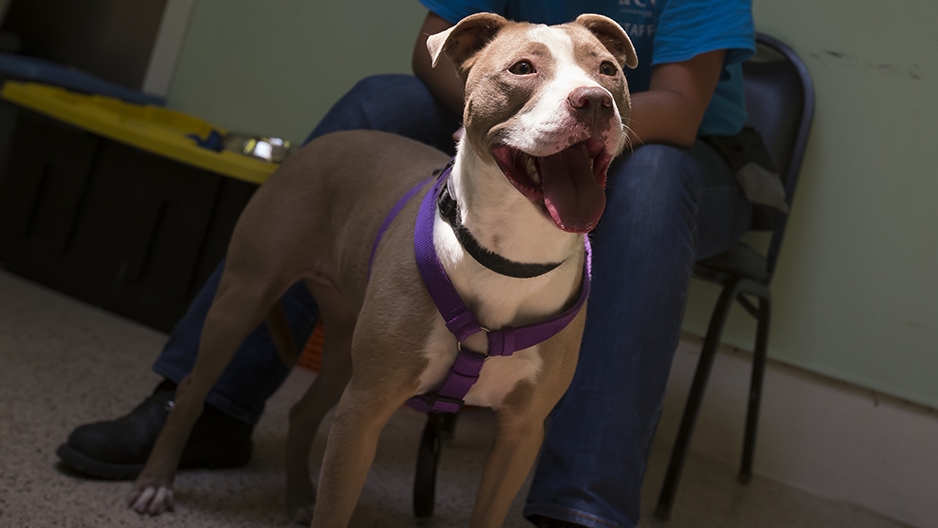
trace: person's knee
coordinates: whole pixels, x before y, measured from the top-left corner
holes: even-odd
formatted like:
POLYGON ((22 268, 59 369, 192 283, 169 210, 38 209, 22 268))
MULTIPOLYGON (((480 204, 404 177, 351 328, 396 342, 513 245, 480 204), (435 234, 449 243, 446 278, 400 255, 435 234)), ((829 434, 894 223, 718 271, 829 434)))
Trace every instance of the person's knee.
POLYGON ((351 129, 367 129, 391 131, 402 107, 416 107, 427 90, 424 84, 413 76, 400 74, 380 74, 360 79, 335 105, 329 114, 337 113, 342 116, 343 125, 351 129))
POLYGON ((410 75, 400 74, 379 74, 366 77, 357 82, 344 98, 356 99, 364 101, 368 101, 378 98, 392 90, 412 88, 422 83, 417 78, 410 75))
POLYGON ((328 132, 356 129, 378 130, 400 135, 435 147, 445 151, 451 150, 453 145, 452 134, 458 127, 458 117, 442 104, 422 81, 413 76, 397 74, 370 76, 358 82, 330 111, 311 135, 311 139, 328 132))
POLYGON ((646 215, 654 212, 665 213, 677 207, 685 206, 692 201, 693 192, 693 167, 696 161, 687 149, 661 144, 649 144, 638 148, 617 163, 613 165, 607 186, 607 197, 610 207, 636 212, 641 211, 646 215))
POLYGON ((636 147, 632 152, 624 156, 624 160, 628 165, 637 169, 658 170, 671 166, 683 164, 684 160, 690 157, 687 149, 665 144, 653 143, 636 147))
POLYGON ((322 135, 333 132, 358 129, 379 130, 395 133, 400 133, 396 128, 401 109, 416 106, 414 101, 420 99, 427 90, 425 86, 413 76, 400 74, 382 74, 364 78, 357 83, 333 105, 317 126, 307 138, 304 144, 322 135))

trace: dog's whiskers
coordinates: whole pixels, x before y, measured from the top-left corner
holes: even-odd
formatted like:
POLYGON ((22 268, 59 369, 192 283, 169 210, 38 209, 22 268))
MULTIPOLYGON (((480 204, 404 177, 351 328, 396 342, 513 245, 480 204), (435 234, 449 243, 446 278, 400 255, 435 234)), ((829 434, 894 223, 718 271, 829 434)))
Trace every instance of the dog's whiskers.
MULTIPOLYGON (((634 146, 632 138, 634 131, 630 128, 628 124, 623 123, 623 127, 625 142, 625 147, 629 150, 633 150, 634 146)), ((639 137, 639 142, 643 143, 639 137)), ((634 137, 638 138, 637 133, 634 137)))

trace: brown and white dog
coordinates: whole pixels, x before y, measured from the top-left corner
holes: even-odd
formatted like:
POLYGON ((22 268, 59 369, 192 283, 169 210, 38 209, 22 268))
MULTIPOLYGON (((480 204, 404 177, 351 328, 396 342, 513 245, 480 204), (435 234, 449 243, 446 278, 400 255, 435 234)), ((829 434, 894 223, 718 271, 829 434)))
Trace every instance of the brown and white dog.
MULTIPOLYGON (((399 197, 447 163, 447 156, 422 144, 386 133, 358 131, 326 135, 297 152, 259 189, 243 213, 233 234, 220 287, 206 319, 195 368, 178 387, 173 409, 135 486, 130 505, 139 512, 157 514, 173 506, 172 484, 183 447, 203 407, 204 398, 248 333, 265 319, 274 336, 282 336, 285 321, 277 299, 294 281, 303 280, 317 301, 328 329, 321 375, 291 411, 287 453, 287 508, 294 519, 330 528, 348 525, 373 459, 379 434, 391 415, 409 398, 439 386, 457 355, 457 343, 432 303, 416 266, 412 237, 420 195, 407 204, 378 244, 369 278, 369 256, 380 226, 399 197), (323 416, 339 401, 315 495, 307 467, 310 444, 323 416)), ((468 255, 438 211, 434 219, 433 242, 437 255, 461 298, 485 328, 526 325, 547 319, 568 308, 579 296, 584 258, 583 236, 597 224, 605 204, 604 188, 608 163, 624 149, 631 104, 622 67, 637 65, 630 38, 613 20, 597 15, 582 15, 573 23, 553 26, 512 23, 494 14, 476 14, 427 40, 434 66, 445 52, 465 80, 465 129, 452 170, 451 189, 464 225, 484 248, 517 263, 562 263, 557 269, 533 278, 515 279, 490 271, 468 255)), ((539 450, 546 416, 569 385, 575 369, 586 311, 582 309, 573 321, 550 339, 507 357, 492 357, 465 398, 467 404, 492 407, 498 412, 498 435, 486 462, 470 525, 500 527, 539 450)), ((480 331, 460 345, 484 353, 488 344, 480 331)), ((274 337, 286 360, 296 353, 288 339, 274 337)))

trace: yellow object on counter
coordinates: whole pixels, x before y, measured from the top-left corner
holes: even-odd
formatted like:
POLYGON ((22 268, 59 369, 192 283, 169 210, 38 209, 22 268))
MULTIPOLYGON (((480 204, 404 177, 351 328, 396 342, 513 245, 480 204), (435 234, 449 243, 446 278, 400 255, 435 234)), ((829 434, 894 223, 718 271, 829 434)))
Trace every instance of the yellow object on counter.
POLYGON ((226 131, 207 122, 187 114, 157 106, 128 103, 112 97, 80 94, 44 84, 9 81, 3 85, 0 95, 7 101, 95 134, 160 156, 226 176, 258 184, 263 183, 277 167, 277 164, 225 150, 218 152, 198 146, 188 134, 194 134, 204 139, 214 130, 224 135, 226 131))

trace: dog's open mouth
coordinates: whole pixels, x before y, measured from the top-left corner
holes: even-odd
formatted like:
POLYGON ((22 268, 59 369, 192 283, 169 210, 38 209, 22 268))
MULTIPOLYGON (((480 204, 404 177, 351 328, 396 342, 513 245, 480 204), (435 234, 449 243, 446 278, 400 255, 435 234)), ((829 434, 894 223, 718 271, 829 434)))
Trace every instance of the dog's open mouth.
POLYGON ((513 185, 533 203, 543 206, 545 214, 562 230, 577 233, 587 233, 596 226, 606 205, 604 188, 607 176, 607 170, 612 158, 605 150, 605 145, 597 139, 591 138, 573 145, 553 155, 542 157, 535 157, 516 149, 500 144, 493 147, 493 154, 499 167, 513 185))

